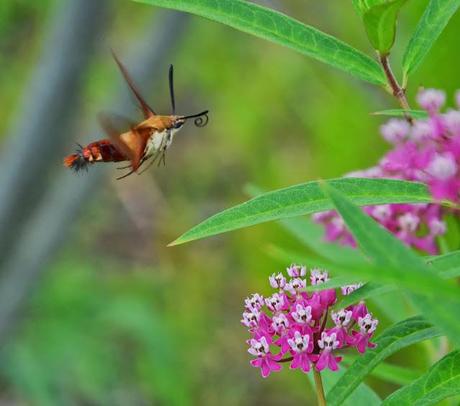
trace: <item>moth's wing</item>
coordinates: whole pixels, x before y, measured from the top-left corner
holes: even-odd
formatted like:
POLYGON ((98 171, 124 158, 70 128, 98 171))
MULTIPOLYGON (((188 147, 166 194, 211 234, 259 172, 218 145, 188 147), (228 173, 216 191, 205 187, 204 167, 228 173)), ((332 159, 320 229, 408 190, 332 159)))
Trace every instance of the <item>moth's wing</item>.
POLYGON ((122 63, 118 58, 114 51, 112 49, 112 55, 128 85, 136 98, 139 104, 144 116, 147 119, 157 114, 154 111, 148 104, 142 96, 138 90, 125 67, 122 63))
POLYGON ((154 130, 154 128, 146 125, 140 126, 136 125, 136 123, 118 115, 110 114, 101 112, 98 116, 99 122, 111 141, 118 150, 131 161, 132 170, 136 171, 139 167, 141 163, 149 137, 154 130))
POLYGON ((111 113, 103 112, 98 113, 98 120, 102 128, 109 138, 113 144, 128 160, 133 161, 134 157, 134 154, 130 147, 128 146, 120 136, 122 134, 127 131, 133 126, 135 126, 135 123, 121 116, 111 113))

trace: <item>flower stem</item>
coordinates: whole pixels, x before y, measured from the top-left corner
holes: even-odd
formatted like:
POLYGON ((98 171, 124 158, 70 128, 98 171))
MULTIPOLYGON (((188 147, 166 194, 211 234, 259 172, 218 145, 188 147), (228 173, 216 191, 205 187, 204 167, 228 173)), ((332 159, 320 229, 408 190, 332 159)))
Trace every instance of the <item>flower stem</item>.
POLYGON ((326 402, 323 385, 321 376, 320 372, 316 370, 316 367, 313 367, 315 385, 316 387, 317 398, 318 402, 318 406, 326 406, 326 402))
MULTIPOLYGON (((400 86, 391 68, 389 61, 388 54, 379 54, 379 58, 381 65, 383 69, 392 93, 397 99, 401 106, 405 110, 411 110, 406 96, 405 89, 400 86)), ((412 124, 413 120, 409 113, 405 113, 405 117, 408 122, 412 124)))

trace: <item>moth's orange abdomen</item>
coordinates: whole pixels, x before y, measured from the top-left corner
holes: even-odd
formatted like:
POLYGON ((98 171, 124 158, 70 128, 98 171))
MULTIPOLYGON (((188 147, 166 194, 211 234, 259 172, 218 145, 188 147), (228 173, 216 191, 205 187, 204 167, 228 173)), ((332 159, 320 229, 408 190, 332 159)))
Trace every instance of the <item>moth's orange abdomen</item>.
POLYGON ((80 146, 76 153, 69 155, 64 158, 64 165, 69 168, 73 169, 77 172, 83 169, 87 169, 87 165, 98 162, 118 162, 127 160, 127 157, 123 154, 108 140, 101 140, 89 144, 85 147, 80 146))

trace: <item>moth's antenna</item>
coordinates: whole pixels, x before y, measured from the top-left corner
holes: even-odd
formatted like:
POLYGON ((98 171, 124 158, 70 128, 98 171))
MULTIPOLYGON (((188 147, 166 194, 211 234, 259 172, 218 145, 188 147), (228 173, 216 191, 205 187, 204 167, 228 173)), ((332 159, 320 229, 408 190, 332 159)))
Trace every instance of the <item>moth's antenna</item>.
POLYGON ((175 115, 175 110, 176 112, 175 105, 174 86, 173 76, 174 70, 172 63, 169 68, 169 82, 170 94, 172 109, 172 115, 175 115))

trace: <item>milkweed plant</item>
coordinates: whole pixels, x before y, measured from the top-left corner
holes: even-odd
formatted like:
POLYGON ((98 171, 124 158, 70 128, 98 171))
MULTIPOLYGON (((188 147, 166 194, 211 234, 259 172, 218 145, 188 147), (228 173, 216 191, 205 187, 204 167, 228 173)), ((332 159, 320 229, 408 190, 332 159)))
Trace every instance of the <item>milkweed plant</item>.
POLYGON ((256 293, 246 298, 241 322, 249 333, 246 343, 250 363, 265 378, 284 368, 306 374, 313 384, 319 405, 426 405, 452 401, 460 394, 460 290, 458 283, 460 272, 460 250, 451 235, 456 233, 460 206, 460 92, 453 95, 430 87, 430 78, 424 78, 424 88, 410 81, 412 75, 421 65, 435 43, 442 43, 441 34, 460 6, 460 0, 429 0, 415 27, 404 27, 410 35, 409 41, 396 41, 399 14, 410 2, 406 0, 352 0, 339 7, 354 7, 374 52, 369 55, 334 37, 275 10, 242 0, 135 0, 141 2, 195 14, 283 46, 341 70, 388 93, 394 100, 387 110, 376 112, 376 121, 386 115, 387 121, 381 124, 380 134, 389 145, 384 155, 370 168, 356 168, 353 172, 333 180, 308 180, 304 183, 265 193, 253 187, 254 198, 216 214, 189 230, 170 245, 175 245, 268 221, 281 220, 280 224, 306 244, 305 252, 293 252, 274 246, 274 252, 289 262, 301 261, 308 265, 290 265, 286 271, 267 276, 272 293, 256 293), (395 364, 387 359, 398 351, 423 341, 430 363, 425 370, 395 364), (371 375, 397 385, 392 393, 376 393, 365 379, 371 375), (402 66, 391 66, 393 47, 402 47, 402 66), (368 307, 385 316, 391 323, 380 323, 368 307), (418 91, 414 100, 409 100, 405 90, 410 86, 418 91), (390 294, 391 300, 383 300, 383 294, 390 294), (299 217, 313 214, 313 220, 299 217))

